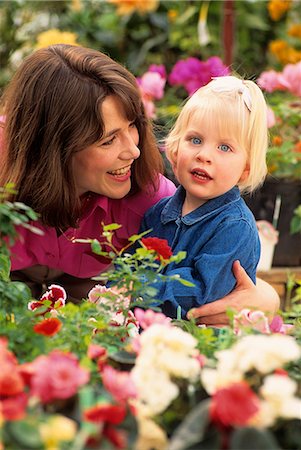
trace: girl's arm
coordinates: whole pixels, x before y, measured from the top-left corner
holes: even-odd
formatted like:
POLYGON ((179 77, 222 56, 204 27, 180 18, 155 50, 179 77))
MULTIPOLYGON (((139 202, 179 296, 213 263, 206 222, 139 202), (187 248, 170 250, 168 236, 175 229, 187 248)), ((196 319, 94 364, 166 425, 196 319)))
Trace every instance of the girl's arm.
POLYGON ((188 313, 188 317, 194 317, 199 324, 204 324, 219 327, 224 326, 229 324, 229 318, 226 313, 227 308, 239 311, 243 309, 252 307, 267 312, 271 317, 276 313, 280 306, 280 300, 278 295, 274 288, 266 282, 258 278, 256 287, 238 261, 235 261, 233 265, 233 273, 237 282, 235 289, 229 294, 223 298, 218 300, 193 309, 188 313))

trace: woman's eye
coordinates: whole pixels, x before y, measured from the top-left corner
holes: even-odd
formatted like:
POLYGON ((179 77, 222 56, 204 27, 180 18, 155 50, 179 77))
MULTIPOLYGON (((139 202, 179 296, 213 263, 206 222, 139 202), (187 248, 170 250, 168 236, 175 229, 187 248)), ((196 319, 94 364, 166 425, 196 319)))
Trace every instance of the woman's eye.
POLYGON ((104 146, 108 146, 112 144, 116 138, 116 136, 113 136, 112 138, 107 141, 104 142, 100 145, 104 146))
POLYGON ((137 128, 136 122, 135 121, 131 123, 130 124, 130 128, 137 128))
POLYGON ((231 150, 231 148, 226 144, 221 144, 219 147, 219 149, 223 152, 227 152, 231 150))
POLYGON ((192 144, 196 145, 200 145, 202 141, 201 140, 201 139, 197 137, 195 137, 191 138, 191 140, 192 144))

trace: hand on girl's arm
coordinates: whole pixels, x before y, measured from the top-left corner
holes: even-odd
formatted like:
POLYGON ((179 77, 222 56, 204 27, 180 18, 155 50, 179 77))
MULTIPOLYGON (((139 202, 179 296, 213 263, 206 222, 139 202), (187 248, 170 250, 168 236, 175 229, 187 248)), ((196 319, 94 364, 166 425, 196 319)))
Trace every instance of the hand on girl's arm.
POLYGON ((258 278, 256 287, 238 261, 235 261, 233 265, 233 273, 237 281, 235 289, 229 294, 223 298, 218 300, 193 309, 189 311, 188 316, 190 318, 195 318, 198 324, 204 324, 219 327, 224 326, 229 324, 229 319, 225 311, 230 308, 234 310, 239 311, 245 308, 259 309, 270 313, 271 317, 276 313, 280 305, 280 300, 278 294, 271 285, 258 278))

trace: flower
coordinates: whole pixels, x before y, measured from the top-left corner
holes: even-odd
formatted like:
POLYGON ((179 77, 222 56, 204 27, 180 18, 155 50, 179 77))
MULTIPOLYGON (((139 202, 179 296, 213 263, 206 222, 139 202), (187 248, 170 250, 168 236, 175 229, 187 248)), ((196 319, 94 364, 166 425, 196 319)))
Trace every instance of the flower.
POLYGON ((269 14, 272 19, 272 20, 276 21, 280 20, 285 13, 290 9, 292 2, 292 0, 270 0, 268 3, 268 8, 269 14))
POLYGON ((41 435, 42 441, 44 445, 46 450, 54 450, 58 448, 61 442, 72 441, 76 435, 77 427, 76 423, 72 420, 62 415, 54 415, 49 417, 46 421, 39 426, 39 431, 41 435))
POLYGON ((190 96, 199 88, 205 85, 210 81, 212 77, 229 75, 229 70, 223 63, 219 57, 214 56, 205 61, 201 61, 193 56, 183 60, 178 61, 174 66, 168 78, 169 83, 172 85, 183 85, 190 96))
POLYGON ((118 371, 112 367, 108 365, 103 367, 102 375, 102 379, 104 387, 110 392, 116 402, 123 403, 127 401, 131 398, 136 398, 136 388, 134 383, 132 377, 131 373, 118 371))
POLYGON ((231 426, 243 426, 247 425, 252 417, 258 412, 260 403, 257 396, 245 382, 240 382, 238 383, 234 383, 225 388, 218 389, 213 395, 210 407, 210 415, 212 420, 226 427, 231 426))
POLYGON ((248 326, 263 333, 269 333, 270 331, 268 320, 264 313, 261 311, 252 311, 249 309, 242 309, 239 314, 234 315, 233 324, 233 329, 236 334, 241 334, 242 328, 248 326))
POLYGON ((114 405, 107 403, 102 403, 104 404, 99 404, 90 408, 85 409, 84 413, 84 417, 87 421, 95 423, 99 423, 106 422, 113 424, 117 424, 121 423, 124 419, 126 415, 126 410, 125 406, 121 405, 114 405))
POLYGON ((55 310, 65 306, 66 299, 67 297, 66 292, 64 288, 55 284, 49 286, 49 290, 44 293, 38 301, 32 301, 28 303, 28 309, 33 311, 39 308, 43 308, 42 316, 49 312, 53 313, 55 310), (45 307, 45 312, 44 310, 45 307))
POLYGON ((154 310, 149 309, 145 311, 139 308, 135 308, 134 312, 135 316, 138 321, 140 327, 145 330, 146 329, 153 324, 157 323, 162 324, 168 325, 171 321, 171 318, 167 317, 162 313, 158 313, 153 311, 154 310))
POLYGON ((155 11, 157 9, 159 2, 159 0, 142 0, 144 1, 138 0, 107 0, 108 2, 116 5, 117 9, 117 14, 120 15, 126 15, 134 13, 136 11, 140 13, 143 13, 155 11))
POLYGON ((61 43, 74 45, 78 45, 76 41, 77 37, 78 36, 74 33, 65 31, 63 32, 59 30, 54 28, 38 34, 36 48, 38 49, 42 48, 47 47, 50 45, 58 44, 61 43))
POLYGON ((35 324, 33 328, 36 333, 44 335, 49 337, 54 335, 60 330, 62 326, 62 322, 59 319, 55 318, 47 318, 40 322, 36 324, 35 324))
POLYGON ((166 239, 162 239, 155 237, 149 237, 147 238, 142 238, 141 241, 142 243, 147 249, 152 250, 156 253, 157 253, 158 257, 157 259, 161 260, 168 260, 172 255, 172 251, 166 239))
POLYGON ((74 395, 77 391, 79 387, 85 384, 89 381, 89 372, 85 369, 80 367, 77 359, 75 355, 56 350, 45 356, 43 355, 36 358, 32 364, 33 368, 33 372, 30 383, 31 391, 32 395, 38 396, 43 403, 48 403, 55 399, 65 399, 74 395))

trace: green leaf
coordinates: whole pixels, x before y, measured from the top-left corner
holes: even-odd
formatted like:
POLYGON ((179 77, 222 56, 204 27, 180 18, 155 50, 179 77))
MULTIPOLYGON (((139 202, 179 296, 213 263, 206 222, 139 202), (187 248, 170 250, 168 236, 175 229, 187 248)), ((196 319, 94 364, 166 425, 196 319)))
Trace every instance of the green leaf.
POLYGON ((10 280, 10 269, 11 265, 9 256, 4 254, 0 254, 0 280, 7 282, 10 280))
POLYGON ((6 430, 12 439, 12 440, 16 442, 16 446, 13 448, 18 448, 23 450, 28 449, 38 449, 40 450, 44 448, 40 435, 38 431, 38 426, 37 419, 31 418, 30 417, 22 421, 6 422, 6 430))
POLYGON ((193 445, 198 443, 202 441, 204 437, 207 427, 209 423, 209 409, 210 399, 206 399, 197 405, 186 417, 181 424, 175 431, 172 436, 168 450, 183 450, 187 449, 193 445))
POLYGON ((270 431, 266 429, 260 429, 248 427, 235 429, 232 434, 230 444, 230 450, 255 450, 281 450, 277 443, 274 437, 270 431))
POLYGON ((122 225, 115 223, 114 223, 107 225, 103 225, 103 230, 104 232, 113 231, 118 229, 122 227, 122 225))

